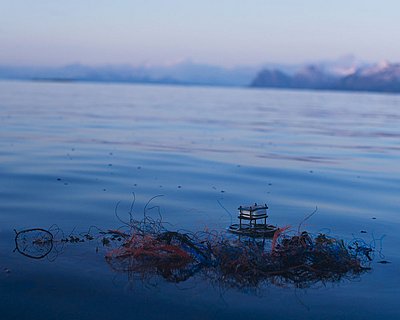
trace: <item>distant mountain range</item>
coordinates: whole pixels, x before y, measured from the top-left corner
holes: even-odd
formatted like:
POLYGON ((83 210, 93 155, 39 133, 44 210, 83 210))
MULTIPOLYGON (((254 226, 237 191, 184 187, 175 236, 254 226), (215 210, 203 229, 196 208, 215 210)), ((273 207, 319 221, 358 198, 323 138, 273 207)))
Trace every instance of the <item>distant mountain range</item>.
POLYGON ((75 64, 59 67, 24 67, 0 66, 0 78, 6 79, 23 80, 54 81, 82 81, 105 82, 142 83, 176 84, 185 85, 235 86, 248 86, 256 74, 260 69, 260 67, 247 67, 225 68, 211 65, 197 64, 190 62, 184 62, 168 66, 141 66, 135 67, 128 65, 120 65, 88 66, 80 64, 75 64))
POLYGON ((0 79, 44 81, 81 81, 104 82, 143 83, 189 85, 230 86, 266 88, 274 88, 330 90, 372 91, 379 92, 395 92, 400 93, 400 64, 383 62, 377 64, 365 63, 350 55, 331 61, 325 61, 303 65, 269 64, 262 66, 227 68, 210 65, 198 64, 188 61, 166 66, 141 66, 135 67, 128 65, 116 65, 90 66, 79 64, 74 64, 58 67, 26 67, 0 66, 0 79))
POLYGON ((378 63, 380 64, 355 66, 344 69, 328 69, 323 66, 313 65, 306 66, 300 69, 293 74, 289 74, 278 69, 270 69, 266 68, 259 72, 251 84, 251 87, 266 88, 280 88, 303 89, 339 90, 346 91, 362 91, 385 92, 400 93, 400 63, 393 64, 386 62, 378 63))

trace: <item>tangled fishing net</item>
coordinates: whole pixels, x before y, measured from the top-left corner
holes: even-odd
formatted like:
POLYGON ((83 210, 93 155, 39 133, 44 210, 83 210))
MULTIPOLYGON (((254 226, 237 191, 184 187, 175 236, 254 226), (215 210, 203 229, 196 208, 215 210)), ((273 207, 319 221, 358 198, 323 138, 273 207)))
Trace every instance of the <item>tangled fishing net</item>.
POLYGON ((294 235, 279 233, 277 237, 273 239, 271 250, 266 250, 265 246, 252 242, 233 245, 228 242, 215 244, 213 250, 218 261, 216 270, 222 275, 225 282, 229 281, 232 286, 257 286, 263 282, 270 282, 276 284, 291 284, 297 287, 307 287, 318 282, 336 282, 343 278, 356 276, 368 270, 368 255, 372 249, 364 250, 359 250, 359 247, 349 248, 343 241, 320 234, 314 237, 305 231, 300 234, 294 235))
MULTIPOLYGON (((369 265, 374 251, 373 246, 359 239, 348 243, 322 233, 313 235, 305 231, 292 233, 286 228, 277 229, 272 239, 261 239, 233 237, 225 233, 209 232, 201 232, 195 233, 172 231, 166 229, 160 215, 158 219, 151 219, 145 212, 158 207, 147 208, 146 204, 143 220, 135 220, 132 216, 132 208, 129 214, 129 221, 124 221, 116 215, 123 225, 120 229, 104 231, 96 228, 94 233, 92 228, 87 233, 65 237, 58 241, 65 243, 77 243, 96 240, 101 242, 106 251, 105 260, 114 271, 144 278, 161 277, 167 281, 176 283, 184 281, 196 275, 201 275, 223 286, 239 288, 258 287, 262 284, 289 285, 302 288, 318 283, 336 282, 342 280, 356 277, 370 269, 369 265)), ((41 258, 46 250, 51 250, 55 240, 51 232, 41 229, 28 229, 16 234, 16 244, 18 251, 30 257, 41 258)))
POLYGON ((272 241, 256 241, 252 239, 242 240, 227 238, 222 234, 211 236, 205 233, 200 236, 192 234, 164 231, 157 234, 145 235, 132 234, 128 236, 122 245, 106 253, 106 262, 116 271, 138 274, 143 277, 160 276, 171 282, 179 282, 184 281, 199 272, 216 282, 231 287, 257 287, 262 283, 289 284, 299 287, 308 287, 319 282, 334 282, 339 281, 343 278, 352 278, 370 269, 368 265, 372 259, 370 255, 373 250, 365 243, 355 242, 351 245, 337 239, 321 234, 314 236, 304 231, 300 234, 290 235, 281 230, 272 241))

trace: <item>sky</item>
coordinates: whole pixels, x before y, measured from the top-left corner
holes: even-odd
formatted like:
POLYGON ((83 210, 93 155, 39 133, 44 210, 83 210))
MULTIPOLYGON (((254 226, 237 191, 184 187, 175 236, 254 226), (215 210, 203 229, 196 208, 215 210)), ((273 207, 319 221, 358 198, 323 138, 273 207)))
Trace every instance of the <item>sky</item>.
POLYGON ((379 61, 385 59, 400 63, 400 54, 398 42, 400 38, 400 1, 396 0, 337 0, 333 1, 311 0, 203 0, 199 1, 185 0, 0 0, 0 65, 62 65, 72 63, 80 63, 92 65, 106 64, 155 65, 166 65, 188 60, 193 62, 231 67, 241 65, 255 65, 272 62, 290 64, 329 59, 334 59, 345 54, 352 54, 367 61, 379 61))

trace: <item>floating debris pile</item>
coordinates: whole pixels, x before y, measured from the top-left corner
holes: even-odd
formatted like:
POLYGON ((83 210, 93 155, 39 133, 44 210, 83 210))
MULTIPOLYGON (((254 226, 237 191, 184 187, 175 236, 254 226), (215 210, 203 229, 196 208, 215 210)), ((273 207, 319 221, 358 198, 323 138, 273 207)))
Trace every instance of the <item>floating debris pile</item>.
POLYGON ((205 239, 183 233, 165 231, 158 235, 142 236, 133 235, 121 246, 108 252, 105 259, 115 271, 137 273, 143 276, 158 275, 171 282, 181 282, 201 271, 213 280, 232 287, 253 287, 265 282, 285 284, 291 284, 297 287, 307 287, 318 282, 335 282, 345 278, 351 278, 369 270, 370 255, 373 249, 365 244, 354 246, 346 245, 344 241, 321 234, 314 236, 305 231, 300 234, 292 235, 282 232, 271 242, 226 238, 223 234, 205 239))
MULTIPOLYGON (((201 275, 223 286, 239 288, 258 287, 263 284, 290 285, 301 288, 308 287, 316 283, 336 282, 343 279, 356 277, 370 269, 369 265, 373 254, 374 247, 358 239, 348 243, 325 234, 312 235, 306 231, 291 233, 288 227, 274 229, 273 238, 244 236, 235 237, 223 232, 201 232, 195 233, 171 231, 166 229, 161 219, 153 220, 145 214, 143 220, 134 220, 130 212, 130 221, 119 220, 125 224, 120 229, 103 231, 97 228, 90 228, 88 232, 80 235, 70 235, 57 240, 50 230, 38 229, 30 229, 17 232, 15 240, 17 250, 25 256, 40 259, 53 249, 53 243, 76 244, 86 241, 99 241, 105 249, 105 260, 113 270, 143 279, 159 276, 170 282, 178 283, 197 275, 201 275)), ((255 230, 256 223, 251 216, 249 229, 255 230)), ((264 220, 266 226, 266 216, 261 214, 264 220)))

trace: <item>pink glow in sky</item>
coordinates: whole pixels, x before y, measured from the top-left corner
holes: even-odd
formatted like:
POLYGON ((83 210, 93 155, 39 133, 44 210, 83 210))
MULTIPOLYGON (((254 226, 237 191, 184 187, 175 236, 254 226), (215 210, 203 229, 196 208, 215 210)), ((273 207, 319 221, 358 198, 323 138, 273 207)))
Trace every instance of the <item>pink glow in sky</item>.
POLYGON ((400 34, 399 1, 387 0, 383 2, 366 0, 343 1, 289 0, 276 1, 256 0, 243 1, 229 0, 205 0, 201 1, 165 0, 71 0, 65 1, 43 0, 2 0, 0 15, 0 64, 27 65, 57 65, 75 62, 90 64, 164 64, 186 59, 204 63, 228 66, 260 64, 267 62, 295 63, 318 59, 333 58, 350 52, 364 59, 375 61, 385 59, 400 61, 397 40, 400 34))

